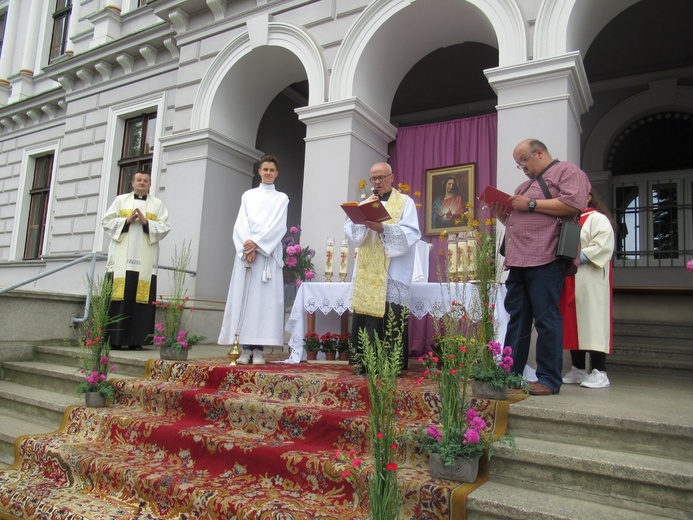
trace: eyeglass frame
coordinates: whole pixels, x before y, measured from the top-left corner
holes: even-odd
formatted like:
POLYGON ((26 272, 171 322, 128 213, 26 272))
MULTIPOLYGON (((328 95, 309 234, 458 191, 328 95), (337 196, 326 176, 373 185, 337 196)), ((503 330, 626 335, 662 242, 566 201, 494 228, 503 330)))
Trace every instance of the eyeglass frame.
POLYGON ((393 175, 393 173, 389 173, 389 174, 384 175, 373 178, 369 178, 369 182, 373 185, 377 182, 381 182, 388 177, 392 175, 393 175))
POLYGON ((531 152, 525 157, 518 162, 516 164, 516 168, 521 170, 525 167, 527 162, 531 156, 532 156, 538 152, 540 148, 537 148, 531 152))

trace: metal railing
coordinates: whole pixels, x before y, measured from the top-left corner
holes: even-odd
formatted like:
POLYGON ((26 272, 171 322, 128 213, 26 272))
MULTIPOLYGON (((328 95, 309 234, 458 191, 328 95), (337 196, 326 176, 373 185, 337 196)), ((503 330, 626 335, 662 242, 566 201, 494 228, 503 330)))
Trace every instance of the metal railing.
MULTIPOLYGON (((96 260, 107 259, 107 254, 99 252, 88 254, 68 262, 67 263, 18 283, 6 287, 0 288, 0 295, 7 293, 13 290, 56 273, 60 272, 81 262, 90 261, 89 275, 89 279, 93 281, 95 272, 96 260)), ((87 290, 85 305, 85 309, 81 318, 74 315, 71 316, 71 326, 74 327, 78 324, 86 322, 89 316, 89 311, 91 300, 91 290, 87 290)), ((176 267, 157 265, 158 269, 177 271, 176 267)), ((196 277, 196 271, 186 270, 182 270, 192 277, 196 277)))

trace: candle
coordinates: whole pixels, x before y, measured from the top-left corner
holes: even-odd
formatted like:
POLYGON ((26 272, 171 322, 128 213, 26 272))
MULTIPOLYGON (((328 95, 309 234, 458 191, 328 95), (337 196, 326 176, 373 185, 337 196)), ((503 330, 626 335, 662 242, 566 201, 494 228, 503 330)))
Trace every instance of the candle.
POLYGON ((467 267, 468 250, 467 249, 467 241, 463 240, 458 240, 457 245, 457 257, 458 261, 457 266, 457 272, 463 277, 467 267))
POLYGON ((345 238, 341 243, 340 265, 339 274, 342 275, 347 275, 349 249, 348 246, 348 242, 345 238))
POLYGON ((456 235, 451 234, 448 239, 447 265, 449 275, 455 275, 457 271, 457 252, 456 235))
POLYGON ((334 238, 328 238, 326 244, 326 251, 325 274, 332 274, 333 272, 334 244, 334 238))
POLYGON ((476 269, 476 248, 477 244, 475 240, 468 240, 468 270, 472 276, 476 269))

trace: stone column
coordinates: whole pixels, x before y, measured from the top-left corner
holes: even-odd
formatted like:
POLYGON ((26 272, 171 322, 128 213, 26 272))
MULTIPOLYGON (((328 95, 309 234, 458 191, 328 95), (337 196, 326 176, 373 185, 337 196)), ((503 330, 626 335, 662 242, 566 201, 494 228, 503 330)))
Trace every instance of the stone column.
POLYGON ((580 54, 575 52, 560 56, 530 61, 521 64, 486 70, 485 74, 498 96, 498 171, 497 182, 499 189, 511 193, 526 178, 515 167, 512 155, 515 145, 527 138, 537 138, 545 143, 553 157, 581 164, 580 137, 581 132, 580 117, 593 102, 580 54))
POLYGON ((360 180, 369 178, 369 171, 372 164, 388 159, 387 146, 396 137, 396 128, 356 98, 346 100, 326 103, 321 105, 301 108, 296 110, 300 120, 306 124, 306 145, 301 225, 303 233, 301 239, 302 244, 308 245, 316 251, 315 264, 319 281, 323 281, 324 262, 326 249, 326 238, 331 237, 339 244, 343 237, 343 228, 346 216, 340 206, 344 201, 358 201, 358 185, 360 180))
POLYGON ((7 13, 2 53, 0 57, 0 86, 9 87, 10 83, 9 78, 12 73, 12 60, 17 37, 17 33, 20 23, 20 0, 10 0, 7 13))

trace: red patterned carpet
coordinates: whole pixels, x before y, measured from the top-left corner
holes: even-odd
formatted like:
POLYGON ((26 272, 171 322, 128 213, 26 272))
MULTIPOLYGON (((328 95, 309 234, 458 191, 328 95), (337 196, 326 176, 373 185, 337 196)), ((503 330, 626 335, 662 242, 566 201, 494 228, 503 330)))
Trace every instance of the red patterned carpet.
MULTIPOLYGON (((58 432, 18 439, 14 466, 0 472, 0 519, 102 520, 179 519, 359 519, 368 517, 368 503, 361 501, 352 486, 340 478, 344 466, 334 460, 335 449, 355 450, 368 460, 367 380, 351 374, 350 367, 344 364, 306 363, 295 365, 274 362, 263 366, 230 366, 225 357, 185 362, 149 361, 144 379, 116 380, 116 403, 100 410, 76 406, 68 410, 58 432)), ((430 478, 427 456, 404 439, 407 430, 431 423, 437 416, 438 400, 430 380, 418 385, 421 369, 415 365, 399 378, 396 403, 397 427, 402 440, 397 454, 404 501, 402 519, 462 519, 466 494, 485 479, 485 464, 481 465, 480 477, 474 485, 430 478)), ((474 400, 473 406, 481 411, 496 436, 506 433, 508 402, 474 400)))

